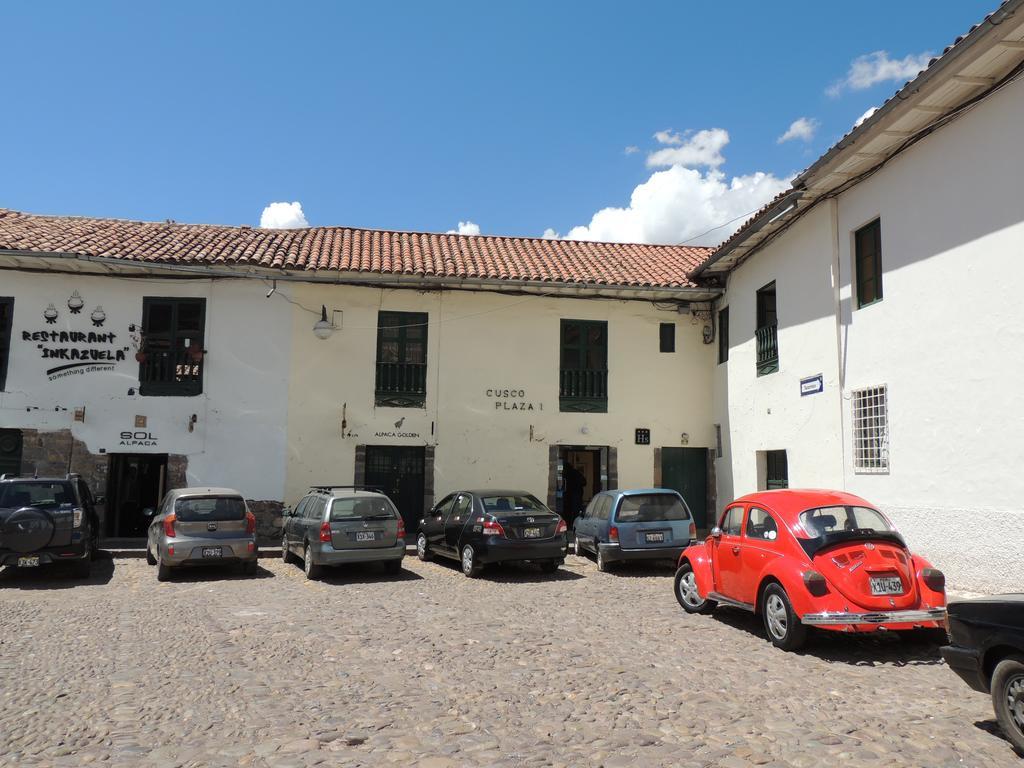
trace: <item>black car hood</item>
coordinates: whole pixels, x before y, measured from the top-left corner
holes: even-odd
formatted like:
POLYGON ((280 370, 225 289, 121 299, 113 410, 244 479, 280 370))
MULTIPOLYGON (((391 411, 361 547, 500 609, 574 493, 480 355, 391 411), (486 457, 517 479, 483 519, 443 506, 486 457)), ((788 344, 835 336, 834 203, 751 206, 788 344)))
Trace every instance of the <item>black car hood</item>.
POLYGON ((950 618, 969 623, 979 623, 1017 628, 1024 631, 1024 592, 986 597, 953 601, 948 604, 947 609, 950 618))

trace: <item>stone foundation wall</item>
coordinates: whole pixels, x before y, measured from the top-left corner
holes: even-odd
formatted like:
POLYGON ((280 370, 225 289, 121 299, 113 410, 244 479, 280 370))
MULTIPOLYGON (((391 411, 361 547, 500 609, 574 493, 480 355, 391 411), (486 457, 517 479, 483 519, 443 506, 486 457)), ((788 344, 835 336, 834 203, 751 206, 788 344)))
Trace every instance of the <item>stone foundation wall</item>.
POLYGON ((284 506, 283 502, 271 500, 255 500, 247 499, 247 505, 256 518, 258 543, 262 545, 280 545, 282 530, 282 513, 284 506))
POLYGON ((22 432, 23 440, 21 466, 21 474, 36 474, 40 476, 55 476, 60 477, 70 472, 80 474, 94 495, 106 495, 109 463, 107 455, 91 454, 84 443, 74 438, 70 430, 44 431, 25 429, 22 432))

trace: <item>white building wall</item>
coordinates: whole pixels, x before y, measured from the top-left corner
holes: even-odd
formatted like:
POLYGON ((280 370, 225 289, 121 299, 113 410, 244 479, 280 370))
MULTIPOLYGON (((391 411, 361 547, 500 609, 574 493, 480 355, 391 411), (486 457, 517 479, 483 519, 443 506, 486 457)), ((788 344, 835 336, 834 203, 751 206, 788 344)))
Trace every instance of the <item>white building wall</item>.
POLYGON ((1024 582, 1024 476, 1017 470, 1024 462, 1024 313, 1024 206, 1020 191, 1024 160, 1016 127, 1024 124, 1024 83, 1017 82, 903 153, 869 178, 806 215, 730 275, 726 299, 731 308, 732 349, 728 366, 719 366, 716 377, 716 420, 729 423, 731 449, 719 477, 732 476, 731 494, 720 488, 719 503, 757 488, 754 451, 769 448, 788 449, 790 487, 841 486, 872 501, 890 514, 911 545, 945 571, 952 587, 981 591, 1019 590, 1024 582), (887 474, 858 474, 853 468, 851 391, 883 384, 889 389, 890 469, 887 474), (862 309, 853 309, 853 231, 881 216, 884 300, 862 309), (778 285, 780 372, 763 378, 754 376, 754 291, 774 278, 778 285), (825 394, 799 398, 799 378, 824 372, 825 394))
POLYGON ((0 275, 0 295, 15 298, 6 390, 0 392, 0 427, 52 431, 69 429, 93 454, 128 453, 180 454, 188 457, 187 480, 190 485, 232 486, 251 499, 281 500, 284 490, 287 398, 287 367, 291 312, 285 303, 267 301, 262 283, 245 280, 201 280, 123 278, 2 271, 0 275), (206 299, 204 392, 194 397, 139 395, 139 368, 128 327, 141 324, 143 296, 201 297, 206 299), (94 349, 124 356, 119 362, 97 364, 97 370, 72 369, 66 376, 47 376, 47 371, 68 361, 42 359, 42 348, 94 349), (54 331, 115 333, 113 343, 67 343, 25 339, 23 335, 54 331), (74 290, 86 302, 80 313, 72 315, 66 303, 74 290), (94 326, 89 316, 100 305, 107 316, 101 327, 94 326), (42 313, 51 303, 58 312, 55 323, 48 324, 42 313), (149 438, 124 440, 121 432, 145 432, 149 438), (84 422, 74 421, 75 408, 85 408, 84 422), (146 416, 146 428, 135 428, 135 416, 146 416))

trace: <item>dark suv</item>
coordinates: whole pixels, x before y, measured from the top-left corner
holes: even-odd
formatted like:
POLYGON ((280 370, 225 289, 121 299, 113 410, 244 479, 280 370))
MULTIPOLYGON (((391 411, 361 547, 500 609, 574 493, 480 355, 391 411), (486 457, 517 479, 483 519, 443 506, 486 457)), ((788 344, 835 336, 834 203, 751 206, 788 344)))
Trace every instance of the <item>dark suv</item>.
POLYGON ((94 500, 87 486, 78 475, 70 474, 62 478, 45 478, 4 475, 0 478, 0 565, 23 568, 63 562, 71 563, 77 576, 89 576, 92 556, 96 550, 99 527, 94 500))

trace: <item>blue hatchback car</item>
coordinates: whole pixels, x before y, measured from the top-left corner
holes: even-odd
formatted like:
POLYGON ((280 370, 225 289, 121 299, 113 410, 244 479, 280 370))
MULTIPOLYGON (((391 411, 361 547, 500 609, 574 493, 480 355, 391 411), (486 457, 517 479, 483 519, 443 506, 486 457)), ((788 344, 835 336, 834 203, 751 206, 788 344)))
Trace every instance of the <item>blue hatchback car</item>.
POLYGON ((594 552, 599 570, 606 571, 610 563, 626 561, 659 559, 677 561, 681 553, 696 537, 696 526, 692 515, 682 496, 674 490, 661 488, 631 490, 608 490, 595 495, 582 515, 575 520, 573 533, 577 555, 582 555, 586 551, 594 552))

